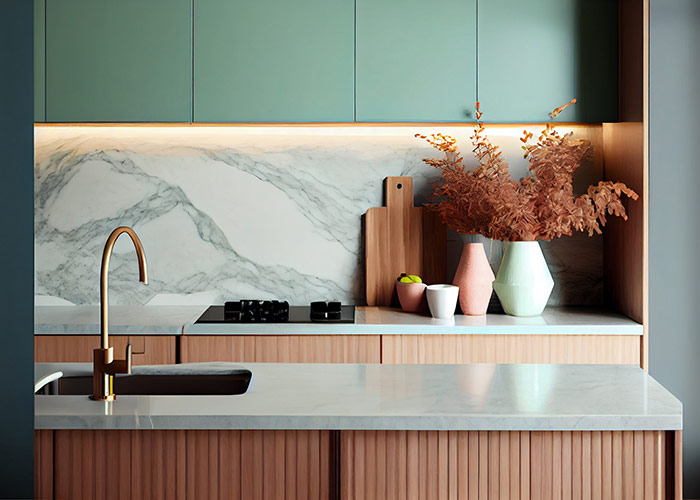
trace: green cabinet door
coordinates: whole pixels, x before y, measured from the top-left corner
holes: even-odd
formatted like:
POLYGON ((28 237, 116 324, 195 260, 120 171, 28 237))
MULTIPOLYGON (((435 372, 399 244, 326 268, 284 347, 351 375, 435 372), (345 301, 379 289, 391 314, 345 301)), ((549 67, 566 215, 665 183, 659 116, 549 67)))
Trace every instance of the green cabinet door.
POLYGON ((47 64, 46 68, 47 122, 190 122, 191 115, 191 0, 47 0, 46 29, 47 64))
POLYGON ((473 121, 476 95, 476 0, 357 0, 356 55, 356 121, 422 122, 441 121, 473 121))
POLYGON ((34 0, 34 122, 45 122, 45 0, 34 0))
POLYGON ((198 122, 304 122, 353 121, 354 4, 354 0, 194 0, 194 120, 198 122))
POLYGON ((578 103, 562 113, 556 121, 577 122, 617 121, 618 59, 617 0, 486 0, 479 3, 479 98, 484 115, 483 120, 489 122, 540 122, 548 120, 548 112, 576 97, 578 103))

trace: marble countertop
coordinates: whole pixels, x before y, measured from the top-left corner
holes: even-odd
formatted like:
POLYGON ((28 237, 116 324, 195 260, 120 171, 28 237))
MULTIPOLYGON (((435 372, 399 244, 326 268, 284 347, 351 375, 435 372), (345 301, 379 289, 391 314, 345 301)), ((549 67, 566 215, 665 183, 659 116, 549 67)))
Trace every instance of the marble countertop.
MULTIPOLYGON (((183 333, 185 327, 195 321, 206 310, 206 306, 110 306, 109 313, 109 334, 141 335, 179 335, 183 333)), ((35 335, 100 335, 100 330, 99 306, 34 306, 35 335)))
MULTIPOLYGON (((624 365, 497 365, 491 364, 433 365, 293 364, 240 363, 254 374, 247 394, 232 396, 118 396, 115 402, 93 402, 86 396, 35 396, 35 428, 40 429, 275 429, 492 430, 678 430, 682 428, 682 405, 676 398, 639 367, 624 365)), ((52 364, 49 370, 61 370, 61 364, 52 364)))
POLYGON ((198 335, 249 334, 253 335, 302 334, 328 335, 337 334, 369 334, 373 335, 414 334, 563 334, 578 335, 593 334, 616 335, 642 335, 643 331, 642 325, 620 314, 597 308, 573 307, 548 307, 540 317, 515 317, 504 314, 490 314, 483 316, 472 316, 456 315, 452 320, 437 320, 425 315, 406 313, 396 309, 381 307, 357 307, 354 324, 315 323, 311 325, 289 324, 193 324, 185 328, 185 335, 198 335))
MULTIPOLYGON (((195 324, 196 319, 204 312, 207 306, 111 306, 110 311, 110 334, 148 335, 287 335, 350 335, 435 334, 545 334, 578 335, 594 334, 605 335, 643 335, 642 325, 620 314, 597 308, 573 307, 549 307, 538 317, 521 318, 500 314, 490 314, 483 316, 471 316, 457 315, 451 320, 436 320, 424 315, 405 313, 400 310, 382 307, 357 307, 354 324, 326 323, 300 324, 280 323, 250 324, 233 323, 225 324, 195 324)), ((99 306, 36 306, 35 311, 35 334, 55 335, 74 334, 78 335, 99 334, 99 306)))

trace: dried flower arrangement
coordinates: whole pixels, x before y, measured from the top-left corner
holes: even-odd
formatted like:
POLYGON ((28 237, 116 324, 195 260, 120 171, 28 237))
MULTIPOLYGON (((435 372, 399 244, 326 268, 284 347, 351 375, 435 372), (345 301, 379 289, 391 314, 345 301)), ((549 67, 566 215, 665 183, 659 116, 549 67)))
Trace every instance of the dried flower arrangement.
MULTIPOLYGON (((600 225, 606 225, 606 214, 628 218, 620 197, 625 195, 636 201, 639 195, 622 183, 603 181, 589 187, 586 194, 576 197, 573 190, 573 174, 591 149, 589 141, 573 139, 573 132, 561 134, 548 122, 535 144, 530 144, 533 134, 525 130, 522 137, 524 157, 528 159, 530 175, 518 181, 511 178, 508 164, 503 158, 498 146, 492 144, 484 133, 485 128, 480 119, 482 115, 477 101, 477 123, 472 140, 478 166, 471 170, 467 169, 456 145, 456 139, 442 134, 415 135, 426 140, 445 155, 440 159, 425 158, 425 163, 441 170, 442 176, 435 186, 431 199, 438 201, 427 205, 438 212, 449 227, 461 234, 480 234, 491 239, 507 241, 549 240, 564 235, 570 236, 575 231, 587 231, 590 236, 601 231, 600 225)), ((575 99, 548 114, 552 119, 577 100, 575 99)))

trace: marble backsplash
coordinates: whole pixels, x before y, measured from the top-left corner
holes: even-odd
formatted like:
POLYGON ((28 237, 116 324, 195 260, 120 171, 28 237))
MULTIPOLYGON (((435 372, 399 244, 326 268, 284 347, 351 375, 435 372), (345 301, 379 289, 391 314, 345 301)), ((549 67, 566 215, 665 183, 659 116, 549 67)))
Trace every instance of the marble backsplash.
MULTIPOLYGON (((361 216, 369 207, 382 205, 382 179, 387 176, 413 175, 417 205, 425 201, 438 172, 422 163, 422 158, 437 154, 413 134, 440 131, 457 136, 468 158, 470 129, 462 127, 423 128, 405 127, 37 127, 36 132, 35 167, 35 214, 36 290, 38 304, 98 304, 101 250, 110 231, 119 225, 131 225, 142 239, 149 263, 149 287, 138 284, 136 260, 128 237, 120 238, 113 255, 110 276, 110 301, 114 304, 206 304, 241 298, 281 298, 298 305, 325 298, 362 305, 364 293, 361 242, 361 216)), ((598 304, 602 302, 603 268, 602 237, 576 236, 542 244, 556 284, 549 304, 598 304)), ((503 147, 514 177, 524 176, 527 166, 521 155, 519 139, 523 126, 493 128, 489 136, 503 147)), ((475 238, 450 234, 448 240, 448 278, 454 273, 463 241, 475 238)), ((582 186, 602 176, 602 167, 596 160, 581 168, 578 181, 582 186)), ((486 253, 497 271, 504 244, 485 240, 486 253)), ((575 134, 596 136, 595 127, 577 127, 575 134)))

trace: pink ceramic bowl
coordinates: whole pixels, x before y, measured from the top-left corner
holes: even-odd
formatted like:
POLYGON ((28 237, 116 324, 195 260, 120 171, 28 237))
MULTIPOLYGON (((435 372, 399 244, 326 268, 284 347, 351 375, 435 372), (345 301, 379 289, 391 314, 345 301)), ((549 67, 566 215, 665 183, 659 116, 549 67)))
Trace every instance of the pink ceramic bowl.
POLYGON ((397 295, 403 311, 408 312, 418 313, 426 311, 426 301, 425 296, 426 284, 422 283, 407 283, 397 282, 396 287, 397 295))

